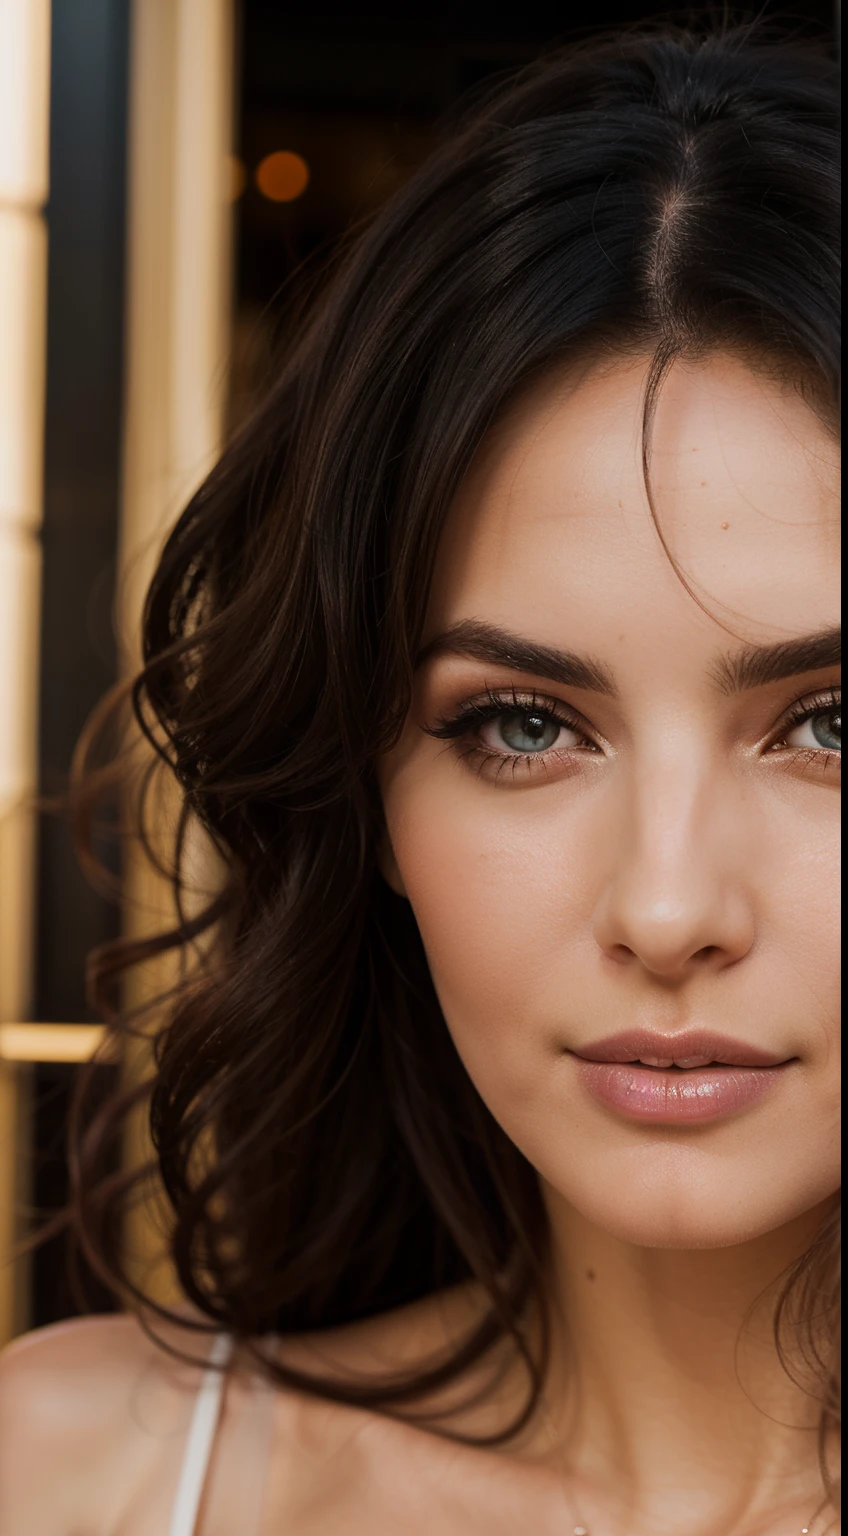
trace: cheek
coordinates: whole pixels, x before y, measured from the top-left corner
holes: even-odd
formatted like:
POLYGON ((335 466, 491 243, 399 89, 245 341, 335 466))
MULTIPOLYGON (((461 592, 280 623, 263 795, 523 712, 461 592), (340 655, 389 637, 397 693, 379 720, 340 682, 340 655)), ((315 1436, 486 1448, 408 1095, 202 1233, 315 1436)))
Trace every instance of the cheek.
POLYGON ((562 801, 545 804, 544 794, 480 789, 466 795, 441 781, 434 792, 423 786, 395 800, 404 810, 393 817, 391 799, 386 808, 394 851, 423 940, 437 993, 458 1051, 484 1097, 492 1104, 505 1091, 531 1090, 533 1069, 569 1004, 560 990, 563 974, 576 978, 575 954, 589 935, 592 898, 583 874, 586 868, 569 813, 564 815, 562 801))
POLYGON ((760 943, 762 955, 755 955, 758 994, 767 1013, 771 1007, 779 1018, 791 1006, 825 1072, 831 1074, 836 1093, 841 1039, 840 996, 841 966, 841 856, 838 802, 833 793, 823 796, 818 815, 811 815, 809 801, 805 802, 806 816, 797 815, 796 807, 785 799, 769 802, 775 833, 768 841, 764 835, 760 857, 762 900, 765 915, 760 943))

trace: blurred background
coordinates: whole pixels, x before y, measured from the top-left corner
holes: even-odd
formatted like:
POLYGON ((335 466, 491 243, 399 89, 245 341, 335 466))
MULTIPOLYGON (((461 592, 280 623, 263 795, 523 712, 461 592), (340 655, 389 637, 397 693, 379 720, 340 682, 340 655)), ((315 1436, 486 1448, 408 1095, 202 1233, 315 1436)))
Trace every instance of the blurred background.
MULTIPOLYGON (((0 0, 0 1340, 77 1312, 63 1237, 15 1260, 16 1244, 66 1198, 65 1124, 74 1077, 97 1043, 98 1023, 85 998, 85 955, 116 934, 155 927, 162 900, 129 852, 114 868, 121 899, 107 902, 82 877, 64 819, 35 811, 35 801, 62 793, 78 733, 100 696, 135 665, 140 604, 157 549, 176 514, 271 380, 290 327, 344 232, 377 209, 416 168, 465 93, 559 41, 654 16, 656 7, 619 0, 503 3, 289 3, 285 0, 52 0, 0 0)), ((833 0, 797 0, 794 8, 764 2, 755 10, 782 16, 792 34, 835 32, 833 0)), ((136 1272, 169 1294, 169 1277, 157 1270, 155 1228, 142 1208, 126 1233, 136 1272)), ((128 1133, 124 1158, 141 1156, 143 1130, 128 1133)), ((127 1064, 98 1067, 105 1093, 127 1064)), ((113 1305, 89 1275, 93 1304, 113 1305)))

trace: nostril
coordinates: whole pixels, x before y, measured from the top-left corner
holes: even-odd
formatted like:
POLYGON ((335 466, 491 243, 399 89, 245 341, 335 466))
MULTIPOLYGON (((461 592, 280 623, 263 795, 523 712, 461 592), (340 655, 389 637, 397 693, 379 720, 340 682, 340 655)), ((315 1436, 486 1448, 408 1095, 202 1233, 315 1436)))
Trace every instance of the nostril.
POLYGON ((624 944, 614 944, 608 947, 607 953, 610 958, 619 964, 623 964, 635 958, 635 953, 631 948, 624 944))

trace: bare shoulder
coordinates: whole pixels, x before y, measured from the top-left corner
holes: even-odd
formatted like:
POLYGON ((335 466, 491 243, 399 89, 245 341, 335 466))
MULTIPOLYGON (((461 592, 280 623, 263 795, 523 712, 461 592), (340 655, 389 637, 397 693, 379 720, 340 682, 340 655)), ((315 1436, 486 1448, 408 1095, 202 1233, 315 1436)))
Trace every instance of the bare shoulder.
POLYGON ((0 1352, 0 1409, 10 1433, 23 1419, 47 1435, 53 1428, 63 1433, 86 1435, 99 1420, 105 1430, 113 1423, 116 1409, 125 1403, 140 1380, 151 1373, 160 1379, 166 1390, 194 1380, 208 1350, 208 1338, 171 1325, 160 1329, 161 1344, 149 1335, 134 1316, 108 1315, 68 1320, 23 1336, 0 1352), (189 1355, 198 1362, 195 1368, 180 1356, 189 1355), (177 1357, 168 1356, 167 1347, 180 1351, 177 1357))
POLYGON ((163 1430, 180 1428, 197 1382, 208 1340, 198 1339, 190 1329, 171 1328, 166 1342, 198 1359, 197 1367, 173 1358, 130 1316, 103 1316, 65 1322, 25 1335, 0 1352, 0 1528, 6 1536, 37 1530, 45 1536, 64 1536, 73 1529, 109 1529, 151 1456, 151 1445, 161 1444, 163 1430), (96 1496, 97 1518, 91 1516, 96 1496))
POLYGON ((69 1320, 36 1330, 15 1340, 0 1352, 0 1388, 37 1392, 47 1382, 54 1386, 59 1381, 93 1369, 113 1374, 120 1369, 120 1362, 139 1359, 146 1341, 135 1319, 122 1315, 103 1315, 69 1320))

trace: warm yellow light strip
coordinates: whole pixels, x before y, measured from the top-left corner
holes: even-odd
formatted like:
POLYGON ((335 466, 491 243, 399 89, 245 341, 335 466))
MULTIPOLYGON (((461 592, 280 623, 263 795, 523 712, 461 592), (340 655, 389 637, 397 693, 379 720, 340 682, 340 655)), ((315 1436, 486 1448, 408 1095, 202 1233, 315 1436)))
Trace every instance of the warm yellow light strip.
POLYGON ((79 1063, 88 1061, 102 1042, 106 1032, 105 1026, 95 1024, 32 1023, 0 1023, 0 1060, 20 1062, 79 1063))
MULTIPOLYGON (((132 0, 127 304, 123 471, 116 614, 122 670, 130 675, 140 664, 141 617, 146 591, 164 536, 221 451, 230 349, 232 210, 228 157, 232 152, 232 110, 235 80, 235 0, 132 0)), ((170 1263, 163 1257, 161 1223, 154 1202, 131 1202, 124 1227, 128 1275, 151 1297, 166 1304, 181 1300, 170 1263)), ((125 936, 137 941, 174 925, 173 891, 133 844, 128 844, 123 872, 125 936)), ((163 995, 180 979, 178 960, 172 953, 127 976, 121 1000, 131 1014, 163 995)), ((128 1168, 150 1163, 151 1147, 146 1115, 142 1106, 128 1121, 124 1157, 128 1168)), ((163 832, 162 855, 169 856, 168 833, 179 811, 178 787, 159 784, 155 832, 163 832)), ((149 1044, 129 1041, 124 1061, 127 1086, 150 1074, 149 1044)), ((208 852, 195 845, 190 870, 200 890, 210 890, 218 877, 208 852)))
MULTIPOLYGON (((31 1008, 35 854, 33 807, 37 785, 38 646, 40 601, 44 368, 45 362, 47 239, 42 211, 48 195, 50 0, 0 0, 0 1021, 24 1018, 31 1008)), ((20 1233, 19 1214, 31 1204, 27 1076, 5 1061, 0 1053, 0 1345, 26 1327, 28 1312, 27 1260, 11 1263, 20 1233)))

